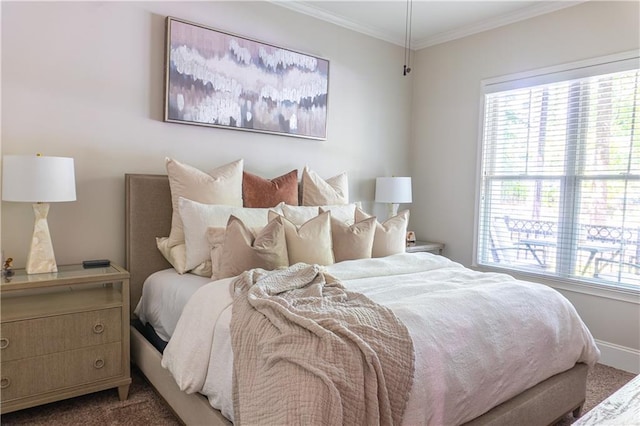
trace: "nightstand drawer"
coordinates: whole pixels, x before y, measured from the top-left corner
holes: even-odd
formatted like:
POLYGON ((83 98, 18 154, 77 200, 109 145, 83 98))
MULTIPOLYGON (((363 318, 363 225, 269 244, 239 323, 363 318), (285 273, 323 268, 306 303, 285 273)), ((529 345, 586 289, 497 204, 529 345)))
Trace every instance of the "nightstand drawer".
POLYGON ((38 356, 120 341, 122 332, 121 318, 122 314, 120 308, 107 309, 17 321, 5 322, 0 325, 0 342, 1 354, 3 362, 38 356))
POLYGON ((93 347, 7 362, 2 361, 1 368, 0 390, 2 403, 21 397, 41 394, 50 391, 93 382, 123 374, 121 352, 122 354, 121 342, 93 347))

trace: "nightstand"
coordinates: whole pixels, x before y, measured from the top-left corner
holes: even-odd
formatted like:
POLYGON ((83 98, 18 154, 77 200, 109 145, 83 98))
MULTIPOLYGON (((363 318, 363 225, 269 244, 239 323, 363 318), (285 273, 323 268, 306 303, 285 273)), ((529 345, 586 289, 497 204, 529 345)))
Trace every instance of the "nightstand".
POLYGON ((414 243, 408 243, 406 250, 406 252, 410 253, 423 252, 428 252, 441 255, 444 248, 444 244, 440 243, 432 242, 421 241, 417 241, 414 243))
POLYGON ((1 367, 0 390, 1 405, 0 414, 111 388, 117 387, 120 400, 127 399, 130 384, 129 309, 129 272, 118 266, 85 269, 80 265, 58 266, 59 272, 29 275, 23 270, 15 270, 12 277, 3 277, 0 286, 0 341, 1 367))

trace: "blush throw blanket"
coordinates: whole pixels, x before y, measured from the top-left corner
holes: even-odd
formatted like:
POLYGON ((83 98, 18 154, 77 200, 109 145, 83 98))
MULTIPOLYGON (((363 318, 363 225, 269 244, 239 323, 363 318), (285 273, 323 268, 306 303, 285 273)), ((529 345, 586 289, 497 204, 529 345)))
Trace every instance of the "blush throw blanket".
POLYGON ((268 272, 258 269, 242 273, 234 283, 235 292, 231 323, 231 336, 234 359, 233 394, 236 424, 303 424, 400 425, 413 381, 414 363, 413 345, 407 329, 391 310, 372 301, 362 294, 346 290, 340 282, 316 265, 297 264, 285 270, 268 272))

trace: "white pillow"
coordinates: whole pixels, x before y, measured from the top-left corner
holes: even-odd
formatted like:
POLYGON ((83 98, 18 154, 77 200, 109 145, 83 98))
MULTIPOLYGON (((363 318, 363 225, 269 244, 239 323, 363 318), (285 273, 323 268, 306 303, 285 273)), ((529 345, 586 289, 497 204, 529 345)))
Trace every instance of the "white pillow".
MULTIPOLYGON (((350 225, 331 216, 331 223, 332 243, 335 263, 348 260, 371 258, 377 222, 375 217, 370 217, 350 225)), ((319 212, 323 212, 322 207, 319 212)))
MULTIPOLYGON (((289 259, 289 264, 293 265, 300 262, 310 264, 329 265, 334 263, 334 259, 332 246, 331 227, 330 219, 332 214, 328 211, 316 216, 300 226, 297 226, 285 217, 281 217, 285 228, 285 234, 289 259)), ((268 216, 272 219, 278 216, 278 213, 271 211, 268 216)))
POLYGON ((222 252, 222 244, 223 246, 226 231, 226 227, 208 227, 207 230, 207 239, 209 244, 210 250, 210 256, 211 270, 212 272, 210 276, 213 280, 217 275, 214 270, 220 267, 220 259, 222 252))
POLYGON ((209 228, 212 246, 212 274, 211 278, 215 280, 239 275, 245 271, 256 268, 271 270, 289 266, 285 233, 284 218, 278 215, 259 231, 255 233, 251 230, 238 218, 232 215, 229 219, 224 235, 223 244, 216 244, 215 236, 217 228, 209 228))
MULTIPOLYGON (((381 224, 377 222, 372 251, 372 257, 376 258, 406 252, 406 237, 409 218, 409 210, 404 210, 381 224)), ((355 213, 355 221, 359 222, 371 216, 358 208, 355 213)))
POLYGON ((168 237, 163 237, 159 238, 156 238, 157 247, 166 260, 170 263, 179 274, 183 274, 187 272, 200 276, 211 277, 211 262, 209 259, 190 270, 186 270, 186 255, 185 253, 186 247, 184 243, 176 245, 172 247, 168 247, 168 237))
POLYGON ((278 207, 270 208, 252 208, 234 207, 225 205, 206 204, 180 197, 178 204, 179 213, 182 219, 185 245, 185 267, 188 271, 210 258, 210 247, 207 238, 207 227, 226 227, 231 215, 236 216, 249 228, 262 228, 269 222, 268 211, 273 210, 279 213, 278 207))
POLYGON ((305 166, 302 175, 301 183, 302 189, 302 206, 316 206, 345 204, 349 204, 348 183, 348 177, 346 171, 340 174, 325 180, 316 173, 305 166))
POLYGON ((313 218, 319 215, 319 207, 324 211, 331 211, 331 217, 346 223, 350 224, 354 223, 354 217, 357 204, 353 203, 344 205, 334 205, 312 206, 293 206, 282 203, 275 207, 280 209, 282 213, 285 217, 296 225, 299 226, 313 218))
POLYGON ((178 201, 180 197, 208 204, 220 204, 243 207, 242 194, 243 160, 241 159, 217 168, 208 173, 203 172, 191 166, 179 162, 167 157, 165 161, 170 187, 173 210, 171 228, 167 245, 171 247, 184 242, 183 226, 178 207, 178 201))

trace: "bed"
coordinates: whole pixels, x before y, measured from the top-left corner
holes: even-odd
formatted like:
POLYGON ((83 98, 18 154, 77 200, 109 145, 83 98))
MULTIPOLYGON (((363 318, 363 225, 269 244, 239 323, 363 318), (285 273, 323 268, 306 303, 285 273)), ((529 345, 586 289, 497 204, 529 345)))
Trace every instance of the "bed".
MULTIPOLYGON (((171 224, 171 197, 167 175, 126 174, 125 178, 126 210, 125 226, 126 230, 126 266, 131 275, 131 310, 135 308, 141 296, 144 280, 154 273, 171 267, 156 248, 155 237, 165 235, 171 224)), ((504 424, 552 424, 569 412, 576 417, 580 415, 586 392, 587 364, 577 363, 570 368, 544 380, 466 423, 471 425, 504 424)), ((131 354, 133 362, 181 420, 186 424, 209 424, 216 425, 231 424, 220 412, 211 407, 207 398, 199 393, 189 394, 181 391, 172 375, 161 366, 162 354, 133 326, 131 332, 131 354)))

